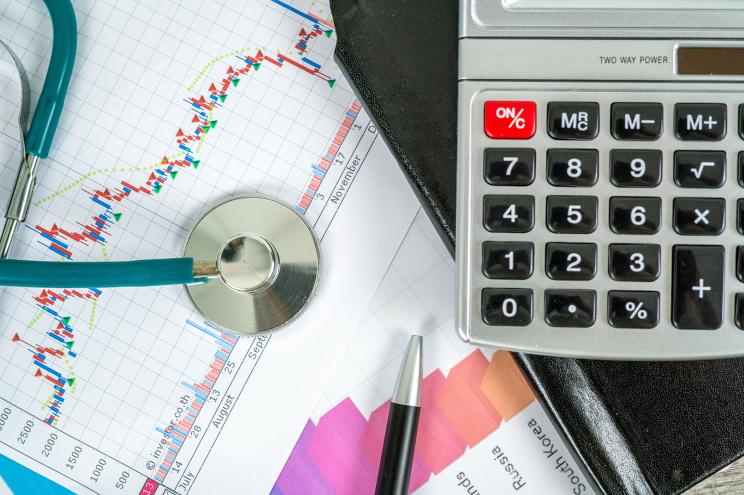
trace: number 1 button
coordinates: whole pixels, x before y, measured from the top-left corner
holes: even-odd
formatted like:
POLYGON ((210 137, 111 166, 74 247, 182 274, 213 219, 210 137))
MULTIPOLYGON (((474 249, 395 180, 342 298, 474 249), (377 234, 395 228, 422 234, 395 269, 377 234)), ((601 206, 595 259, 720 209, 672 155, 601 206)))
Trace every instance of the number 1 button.
POLYGON ((532 320, 532 307, 533 291, 530 289, 484 289, 482 292, 482 318, 487 325, 498 326, 526 326, 530 324, 532 320))

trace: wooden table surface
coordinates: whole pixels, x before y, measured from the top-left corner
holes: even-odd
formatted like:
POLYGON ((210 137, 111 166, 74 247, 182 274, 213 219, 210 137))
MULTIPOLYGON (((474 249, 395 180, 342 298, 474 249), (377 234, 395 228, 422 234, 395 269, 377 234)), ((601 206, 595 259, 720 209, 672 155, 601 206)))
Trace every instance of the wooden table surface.
POLYGON ((684 495, 739 495, 744 493, 744 458, 742 458, 702 482, 690 490, 684 493, 684 495))

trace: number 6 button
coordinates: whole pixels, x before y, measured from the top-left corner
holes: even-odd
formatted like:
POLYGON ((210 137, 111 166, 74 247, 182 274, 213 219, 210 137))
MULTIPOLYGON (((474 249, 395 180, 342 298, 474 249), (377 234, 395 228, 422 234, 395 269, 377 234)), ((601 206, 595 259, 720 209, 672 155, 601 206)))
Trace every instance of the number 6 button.
POLYGON ((657 233, 660 229, 661 213, 661 199, 657 197, 612 197, 610 200, 610 209, 611 227, 614 232, 618 234, 631 234, 648 235, 657 233))

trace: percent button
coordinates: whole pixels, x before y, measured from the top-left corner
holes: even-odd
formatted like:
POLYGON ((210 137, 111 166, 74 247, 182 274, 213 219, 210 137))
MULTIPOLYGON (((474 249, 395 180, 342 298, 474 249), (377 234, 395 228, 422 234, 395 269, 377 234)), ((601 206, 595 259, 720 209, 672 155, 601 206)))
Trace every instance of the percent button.
POLYGON ((610 291, 608 295, 608 320, 613 327, 622 328, 648 329, 653 328, 658 324, 659 318, 659 293, 651 291, 610 291))
POLYGON ((520 140, 532 138, 536 131, 536 118, 537 110, 536 103, 532 101, 486 101, 484 107, 484 131, 489 138, 496 139, 511 139, 520 140))

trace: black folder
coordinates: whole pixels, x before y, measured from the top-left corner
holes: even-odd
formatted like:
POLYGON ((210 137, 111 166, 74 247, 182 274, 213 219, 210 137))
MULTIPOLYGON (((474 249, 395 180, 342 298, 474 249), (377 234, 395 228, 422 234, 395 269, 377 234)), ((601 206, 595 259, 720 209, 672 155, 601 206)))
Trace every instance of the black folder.
MULTIPOLYGON (((744 359, 685 362, 617 362, 567 359, 521 354, 517 358, 568 441, 575 447, 591 476, 607 494, 678 494, 744 454, 744 359)), ((339 39, 335 54, 381 130, 450 249, 454 251, 455 192, 456 186, 457 45, 458 0, 330 0, 339 39)))

